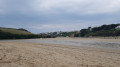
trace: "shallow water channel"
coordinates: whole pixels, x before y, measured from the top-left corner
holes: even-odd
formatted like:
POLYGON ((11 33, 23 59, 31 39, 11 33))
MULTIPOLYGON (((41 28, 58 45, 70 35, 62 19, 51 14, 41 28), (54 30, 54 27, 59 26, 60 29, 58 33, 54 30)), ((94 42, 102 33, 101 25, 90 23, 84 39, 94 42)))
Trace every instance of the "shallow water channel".
POLYGON ((80 39, 76 40, 78 39, 62 39, 64 40, 60 39, 54 38, 56 39, 33 39, 19 40, 9 40, 7 41, 12 41, 25 42, 39 43, 44 44, 51 44, 64 45, 68 45, 81 46, 94 47, 101 48, 105 48, 116 49, 120 49, 120 42, 119 41, 115 42, 117 41, 102 41, 96 40, 92 40, 88 39, 90 40, 86 39, 87 40, 83 39, 85 40, 80 39))

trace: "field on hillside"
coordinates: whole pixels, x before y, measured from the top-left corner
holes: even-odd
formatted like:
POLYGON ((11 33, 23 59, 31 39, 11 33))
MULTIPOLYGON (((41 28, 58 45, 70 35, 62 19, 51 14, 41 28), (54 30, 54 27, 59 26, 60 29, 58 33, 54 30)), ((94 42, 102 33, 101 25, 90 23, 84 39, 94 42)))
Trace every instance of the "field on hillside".
POLYGON ((2 28, 0 28, 1 31, 10 33, 15 34, 31 34, 31 33, 26 31, 15 29, 2 28))

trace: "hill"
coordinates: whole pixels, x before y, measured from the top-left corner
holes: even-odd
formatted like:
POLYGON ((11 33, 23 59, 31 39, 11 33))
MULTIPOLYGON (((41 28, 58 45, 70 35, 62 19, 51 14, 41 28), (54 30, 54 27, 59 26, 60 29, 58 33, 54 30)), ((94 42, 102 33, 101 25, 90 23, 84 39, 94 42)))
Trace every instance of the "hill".
POLYGON ((81 29, 79 34, 74 34, 75 37, 103 37, 116 36, 120 36, 120 24, 111 24, 107 25, 104 25, 96 27, 91 28, 93 27, 89 27, 85 29, 81 29))
POLYGON ((90 27, 83 29, 82 29, 79 31, 63 32, 61 32, 55 36, 62 37, 111 37, 112 36, 113 37, 120 36, 120 24, 112 24, 106 25, 107 24, 95 27, 90 27))
POLYGON ((38 38, 52 38, 56 36, 47 35, 43 35, 30 33, 30 32, 26 30, 21 28, 21 29, 7 28, 0 28, 0 39, 25 39, 38 38))
POLYGON ((23 35, 33 34, 28 31, 24 29, 20 29, 8 28, 0 28, 1 31, 4 32, 14 34, 25 34, 23 35))

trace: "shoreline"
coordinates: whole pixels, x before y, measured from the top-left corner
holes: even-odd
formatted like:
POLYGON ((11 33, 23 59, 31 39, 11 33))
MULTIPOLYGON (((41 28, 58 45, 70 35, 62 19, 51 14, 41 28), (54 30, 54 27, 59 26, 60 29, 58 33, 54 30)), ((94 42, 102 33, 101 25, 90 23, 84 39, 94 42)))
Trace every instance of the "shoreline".
POLYGON ((10 42, 21 42, 32 43, 45 44, 60 45, 67 45, 72 46, 76 46, 80 47, 78 46, 85 47, 89 47, 98 48, 113 49, 120 50, 120 39, 107 39, 93 38, 70 38, 66 37, 68 38, 47 38, 41 39, 43 38, 39 39, 28 39, 14 40, 1 40, 0 42, 7 42, 5 41, 10 42))
MULTIPOLYGON (((58 38, 67 38, 80 39, 118 39, 119 41, 120 37, 120 36, 116 36, 118 37, 55 37, 58 38)), ((28 39, 0 39, 3 40, 30 40, 28 39)), ((53 38, 30 38, 33 39, 55 39, 53 38)))

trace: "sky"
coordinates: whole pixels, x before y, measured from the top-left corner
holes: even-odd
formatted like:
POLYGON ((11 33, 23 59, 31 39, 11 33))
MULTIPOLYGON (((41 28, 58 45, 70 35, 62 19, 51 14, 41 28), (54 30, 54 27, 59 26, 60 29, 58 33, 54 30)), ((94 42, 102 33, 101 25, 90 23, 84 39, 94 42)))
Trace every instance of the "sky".
POLYGON ((101 25, 106 24, 110 24, 115 23, 113 24, 120 23, 120 0, 0 0, 0 27, 15 28, 24 28, 28 30, 33 33, 51 32, 60 31, 70 31, 79 30, 83 28, 100 26, 101 25))

